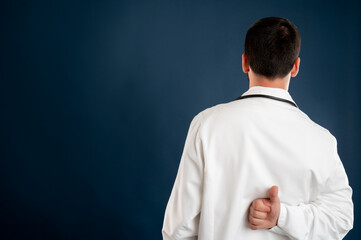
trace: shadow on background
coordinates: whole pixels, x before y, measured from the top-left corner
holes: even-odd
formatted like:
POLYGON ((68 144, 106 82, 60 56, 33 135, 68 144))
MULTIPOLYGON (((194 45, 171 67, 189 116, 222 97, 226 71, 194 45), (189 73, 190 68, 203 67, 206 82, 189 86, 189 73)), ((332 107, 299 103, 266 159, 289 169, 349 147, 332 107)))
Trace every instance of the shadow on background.
POLYGON ((354 190, 355 226, 345 239, 360 239, 361 233, 356 227, 360 218, 360 165, 361 79, 360 75, 361 5, 360 1, 345 1, 341 4, 331 1, 207 1, 81 1, 9 1, 0 3, 1 48, 0 57, 1 100, 0 157, 0 239, 160 239, 164 212, 176 174, 190 121, 199 112, 214 105, 232 100, 248 89, 248 82, 241 70, 241 57, 246 31, 255 20, 268 16, 281 16, 289 19, 297 25, 302 37, 300 75, 291 81, 290 92, 299 106, 312 119, 328 129, 338 140, 338 150, 354 190))

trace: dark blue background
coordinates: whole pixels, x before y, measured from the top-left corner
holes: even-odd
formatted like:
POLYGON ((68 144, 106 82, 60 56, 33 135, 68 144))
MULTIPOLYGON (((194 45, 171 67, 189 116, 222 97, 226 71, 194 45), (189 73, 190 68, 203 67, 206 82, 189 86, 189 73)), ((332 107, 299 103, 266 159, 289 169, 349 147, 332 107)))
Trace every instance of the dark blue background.
POLYGON ((268 16, 287 17, 297 25, 302 37, 300 74, 291 82, 290 93, 303 111, 337 137, 340 155, 354 190, 355 226, 345 239, 360 239, 361 233, 357 227, 360 216, 361 180, 360 176, 361 70, 361 5, 359 1, 240 1, 193 1, 189 0, 138 1, 0 1, 0 76, 1 120, 0 131, 0 239, 160 239, 164 212, 176 174, 190 122, 194 115, 208 107, 233 100, 248 89, 248 81, 241 69, 241 57, 246 31, 255 20, 268 16))

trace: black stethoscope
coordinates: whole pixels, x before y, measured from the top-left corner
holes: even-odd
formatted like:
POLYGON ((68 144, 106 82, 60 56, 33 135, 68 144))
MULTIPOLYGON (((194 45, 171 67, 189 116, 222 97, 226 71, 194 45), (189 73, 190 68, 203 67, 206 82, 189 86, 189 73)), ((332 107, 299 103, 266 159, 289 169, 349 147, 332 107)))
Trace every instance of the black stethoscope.
POLYGON ((292 105, 297 108, 299 107, 293 102, 289 100, 273 96, 261 94, 253 94, 249 95, 241 96, 235 99, 234 101, 242 99, 257 97, 261 97, 275 100, 285 102, 292 105))

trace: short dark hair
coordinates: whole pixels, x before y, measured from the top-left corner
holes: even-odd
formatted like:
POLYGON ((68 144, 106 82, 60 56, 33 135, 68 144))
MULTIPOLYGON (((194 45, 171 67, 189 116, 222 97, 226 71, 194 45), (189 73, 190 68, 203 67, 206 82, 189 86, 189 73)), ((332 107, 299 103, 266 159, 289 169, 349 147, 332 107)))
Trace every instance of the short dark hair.
POLYGON ((257 74, 262 75, 270 79, 273 79, 277 77, 285 77, 291 70, 300 52, 301 38, 297 28, 293 23, 286 19, 278 17, 268 17, 259 20, 252 25, 247 32, 245 42, 245 52, 251 69, 257 74))

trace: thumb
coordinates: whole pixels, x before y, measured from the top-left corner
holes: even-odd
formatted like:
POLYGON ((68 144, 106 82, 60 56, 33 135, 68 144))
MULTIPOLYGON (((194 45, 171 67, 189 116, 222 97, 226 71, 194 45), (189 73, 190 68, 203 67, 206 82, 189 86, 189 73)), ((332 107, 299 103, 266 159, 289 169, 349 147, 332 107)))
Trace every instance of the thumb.
POLYGON ((271 210, 269 216, 269 217, 274 223, 276 226, 280 212, 280 200, 278 196, 278 186, 272 186, 269 191, 270 200, 271 206, 272 204, 271 210))
POLYGON ((278 186, 272 186, 269 191, 269 193, 271 204, 276 203, 279 201, 278 194, 278 186))

